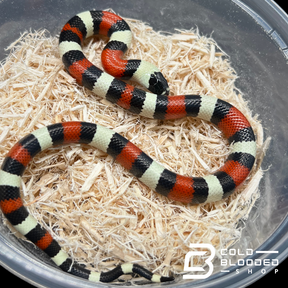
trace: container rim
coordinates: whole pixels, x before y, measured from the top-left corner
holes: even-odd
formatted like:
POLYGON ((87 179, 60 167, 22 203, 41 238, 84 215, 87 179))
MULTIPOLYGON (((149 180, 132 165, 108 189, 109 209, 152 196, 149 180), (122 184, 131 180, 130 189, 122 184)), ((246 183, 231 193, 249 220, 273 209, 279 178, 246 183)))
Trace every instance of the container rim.
MULTIPOLYGON (((257 265, 249 266, 249 269, 253 269, 253 274, 250 274, 247 278, 247 266, 240 266, 238 265, 229 270, 230 273, 224 275, 220 272, 217 273, 204 280, 183 283, 177 286, 180 288, 185 288, 197 285, 198 288, 223 287, 223 280, 227 283, 226 287, 245 287, 251 284, 272 270, 276 266, 266 266, 263 262, 264 259, 277 259, 279 264, 288 256, 288 248, 287 244, 288 238, 288 233, 286 233, 288 226, 288 216, 287 216, 278 227, 274 233, 269 237, 265 243, 258 247, 257 251, 266 251, 259 258, 257 253, 245 258, 245 260, 250 259, 261 259, 262 265, 257 265), (277 252, 276 257, 274 252, 277 252), (236 268, 238 271, 236 274, 236 268)), ((20 278, 38 287, 47 287, 44 283, 51 283, 52 287, 66 287, 61 285, 63 283, 71 285, 69 287, 78 288, 80 284, 84 288, 95 287, 95 283, 91 283, 68 274, 58 269, 51 266, 47 266, 38 262, 20 250, 13 247, 0 234, 0 265, 20 278), (42 274, 42 269, 45 269, 45 274, 42 274)), ((103 287, 112 287, 101 283, 98 283, 103 287)), ((165 287, 175 287, 174 284, 169 284, 165 287)), ((120 286, 123 287, 132 287, 130 286, 120 286)))
MULTIPOLYGON (((68 274, 54 267, 45 265, 39 262, 11 244, 0 234, 0 265, 18 277, 37 287, 47 287, 48 282, 50 287, 59 288, 69 287, 74 288, 80 287, 85 288, 97 287, 95 284, 68 274), (41 273, 45 268, 45 274, 41 273)), ((249 269, 253 269, 253 273, 247 277, 247 266, 241 266, 237 265, 230 269, 228 275, 218 272, 206 279, 191 282, 181 283, 177 288, 185 288, 195 286, 202 288, 223 287, 223 281, 228 284, 224 287, 245 287, 256 281, 276 267, 270 266, 258 265, 249 267, 249 269), (237 268, 240 273, 235 274, 237 268), (265 274, 262 273, 265 268, 265 274)), ((267 9, 267 15, 271 12, 280 16, 283 23, 283 30, 285 34, 277 32, 273 27, 276 20, 275 17, 268 23, 266 20, 245 4, 245 0, 230 0, 251 16, 273 39, 283 52, 284 58, 288 59, 288 47, 286 44, 288 41, 288 32, 285 32, 284 25, 288 26, 288 16, 280 6, 272 0, 266 0, 262 5, 266 3, 267 9)), ((244 259, 277 259, 279 264, 288 256, 288 249, 287 245, 288 239, 288 217, 287 215, 274 232, 257 250, 267 252, 258 257, 256 253, 244 259), (274 253, 269 252, 278 251, 276 258, 274 253)), ((112 287, 105 284, 99 283, 99 287, 112 287)), ((169 287, 176 287, 173 283, 164 286, 169 287)), ((150 286, 157 287, 155 284, 150 286)), ((123 287, 132 287, 130 286, 120 286, 123 287)))

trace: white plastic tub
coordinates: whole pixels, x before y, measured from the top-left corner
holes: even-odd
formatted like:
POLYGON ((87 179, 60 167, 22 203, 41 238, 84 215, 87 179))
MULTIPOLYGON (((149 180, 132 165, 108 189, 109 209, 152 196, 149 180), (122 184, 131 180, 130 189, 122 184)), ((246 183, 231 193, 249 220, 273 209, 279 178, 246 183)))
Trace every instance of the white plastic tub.
MULTIPOLYGON (((213 31, 213 37, 225 52, 230 55, 232 64, 239 76, 236 85, 250 100, 253 112, 259 114, 265 128, 266 136, 272 136, 272 143, 263 164, 263 169, 269 169, 261 183, 261 197, 257 202, 247 221, 240 240, 233 248, 243 251, 251 247, 255 252, 247 257, 255 264, 255 259, 276 259, 280 262, 288 256, 288 174, 288 135, 287 131, 288 115, 288 86, 287 82, 288 70, 288 17, 272 0, 184 0, 180 1, 166 0, 138 0, 96 1, 66 0, 61 1, 45 0, 28 0, 14 1, 0 1, 0 60, 5 58, 5 48, 25 30, 45 28, 55 35, 59 33, 64 23, 73 15, 85 10, 110 8, 125 17, 131 17, 147 21, 157 30, 173 31, 174 28, 185 28, 198 27, 201 34, 210 35, 213 31), (256 253, 256 251, 277 251, 277 254, 267 253, 256 253)), ((6 227, 0 224, 0 264, 20 277, 38 287, 69 288, 112 287, 112 284, 94 284, 67 274, 50 265, 42 253, 26 243, 15 238, 6 227)), ((264 268, 267 274, 274 266, 264 266, 263 260, 261 265, 253 266, 242 265, 228 267, 229 273, 217 271, 205 280, 189 281, 181 280, 165 287, 234 287, 247 286, 261 277, 264 268), (253 274, 247 273, 248 269, 253 269, 253 274)), ((230 260, 236 262, 240 256, 230 260)), ((152 287, 161 287, 156 284, 152 287)))

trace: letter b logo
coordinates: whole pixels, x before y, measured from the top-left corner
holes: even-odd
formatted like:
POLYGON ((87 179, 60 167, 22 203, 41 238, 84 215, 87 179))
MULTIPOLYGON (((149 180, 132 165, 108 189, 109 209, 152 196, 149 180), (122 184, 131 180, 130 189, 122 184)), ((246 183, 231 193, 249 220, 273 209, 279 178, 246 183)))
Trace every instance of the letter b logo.
MULTIPOLYGON (((191 274, 183 275, 183 279, 203 279, 207 278, 212 274, 213 270, 213 265, 211 261, 212 261, 215 255, 215 248, 210 244, 190 244, 190 248, 195 248, 206 249, 210 250, 211 254, 205 261, 209 268, 208 272, 205 274, 199 274, 195 275, 191 274)), ((201 267, 194 267, 190 265, 190 261, 191 257, 196 256, 201 256, 205 255, 208 251, 191 251, 186 254, 185 258, 184 267, 184 271, 187 272, 201 272, 206 271, 201 267)))

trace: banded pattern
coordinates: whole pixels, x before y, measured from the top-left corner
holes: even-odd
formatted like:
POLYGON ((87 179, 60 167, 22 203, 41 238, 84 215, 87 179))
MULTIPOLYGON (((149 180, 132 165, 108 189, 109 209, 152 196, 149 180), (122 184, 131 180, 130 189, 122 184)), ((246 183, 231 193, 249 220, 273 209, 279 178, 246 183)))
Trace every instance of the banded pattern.
POLYGON ((110 154, 121 163, 126 163, 126 168, 132 160, 130 153, 138 153, 139 149, 130 142, 118 134, 109 129, 96 124, 81 122, 65 122, 51 125, 40 129, 33 132, 19 141, 10 151, 4 160, 0 172, 0 207, 5 216, 16 229, 28 239, 45 252, 62 270, 94 282, 111 282, 123 274, 132 273, 136 273, 145 278, 153 282, 159 282, 172 281, 174 277, 165 277, 154 274, 139 265, 127 263, 119 266, 108 272, 93 272, 75 263, 44 228, 42 228, 35 218, 29 214, 28 210, 24 207, 20 194, 21 177, 28 164, 37 153, 53 146, 58 145, 72 143, 86 143, 98 148, 110 154), (127 156, 124 155, 124 145, 126 148, 127 156), (120 143, 120 150, 118 146, 120 143))
POLYGON ((70 19, 61 31, 59 43, 60 54, 68 72, 80 83, 97 94, 130 111, 143 116, 156 119, 175 119, 187 116, 196 117, 209 121, 219 127, 232 146, 231 153, 223 166, 215 174, 202 177, 188 177, 179 175, 166 169, 152 159, 128 140, 115 132, 99 125, 82 122, 70 122, 54 124, 37 130, 20 140, 10 151, 4 161, 0 173, 0 207, 5 215, 16 229, 49 255, 56 264, 63 270, 83 278, 93 281, 109 282, 126 273, 136 273, 154 282, 172 281, 174 277, 161 277, 136 264, 124 264, 111 271, 104 273, 91 272, 73 262, 46 230, 40 226, 23 205, 20 195, 20 185, 21 177, 26 167, 35 154, 51 146, 70 143, 84 143, 89 144, 109 154, 151 189, 173 200, 195 204, 212 202, 220 200, 230 195, 247 177, 254 164, 256 152, 256 146, 254 133, 248 121, 240 111, 228 103, 214 97, 195 95, 165 96, 169 91, 167 83, 160 72, 149 63, 137 60, 133 62, 125 61, 120 59, 130 45, 131 39, 131 32, 126 22, 120 17, 108 12, 100 11, 82 12, 70 19), (87 60, 82 51, 81 46, 83 39, 99 33, 111 37, 102 54, 102 60, 105 68, 116 77, 132 77, 157 94, 148 93, 123 82, 97 68, 87 60))
MULTIPOLYGON (((180 176, 163 168, 146 155, 135 148, 125 147, 126 143, 115 139, 111 145, 115 145, 120 153, 117 157, 119 162, 153 190, 175 200, 187 203, 200 203, 217 201, 230 195, 247 177, 254 163, 256 150, 255 136, 249 123, 242 113, 230 104, 217 98, 207 96, 191 95, 170 96, 155 94, 143 91, 117 79, 96 67, 88 61, 82 51, 81 42, 84 38, 97 34, 110 36, 110 40, 104 49, 102 55, 102 63, 109 63, 118 71, 117 77, 126 76, 125 72, 129 62, 125 62, 123 68, 119 67, 119 57, 129 48, 131 41, 131 32, 127 23, 121 18, 113 13, 102 11, 86 11, 75 16, 69 20, 62 30, 59 42, 60 55, 67 70, 77 81, 98 95, 134 113, 153 119, 175 119, 187 116, 197 117, 209 121, 218 126, 233 145, 232 152, 225 164, 217 173, 200 178, 193 178, 180 176), (131 161, 122 161, 122 155, 130 155, 131 161)), ((133 74, 142 75, 151 74, 149 65, 145 63, 138 66, 133 74), (142 71, 139 67, 147 67, 142 71)), ((147 76, 138 76, 142 79, 147 76)))
POLYGON ((60 53, 64 63, 69 73, 76 78, 77 82, 92 90, 91 84, 94 84, 96 79, 95 76, 99 77, 102 71, 94 66, 91 62, 87 60, 82 52, 81 43, 84 39, 97 34, 110 37, 109 41, 103 50, 101 58, 104 69, 111 75, 118 78, 130 79, 131 78, 141 84, 152 92, 158 94, 169 95, 169 87, 166 80, 156 66, 148 62, 139 60, 123 60, 122 56, 130 48, 132 37, 132 33, 127 23, 120 17, 112 13, 105 11, 87 11, 76 15, 67 22, 63 28, 60 35, 59 44, 60 53))

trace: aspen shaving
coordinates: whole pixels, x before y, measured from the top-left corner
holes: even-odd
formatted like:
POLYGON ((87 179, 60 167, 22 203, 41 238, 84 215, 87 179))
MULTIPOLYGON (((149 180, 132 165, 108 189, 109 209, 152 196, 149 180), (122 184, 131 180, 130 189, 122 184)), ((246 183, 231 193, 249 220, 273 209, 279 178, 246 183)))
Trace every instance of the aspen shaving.
MULTIPOLYGON (((160 34, 143 22, 132 19, 127 19, 134 36, 131 49, 125 54, 125 59, 141 59, 152 62, 162 71, 170 86, 171 95, 196 94, 208 94, 229 102, 241 110, 250 122, 257 136, 257 159, 254 167, 246 182, 227 199, 216 203, 193 206, 171 201, 149 189, 105 153, 87 145, 70 145, 48 149, 35 157, 24 173, 22 185, 25 205, 29 210, 75 260, 97 270, 107 271, 126 261, 140 264, 165 276, 170 272, 182 275, 185 255, 190 250, 189 243, 211 243, 218 252, 228 248, 241 238, 241 228, 237 224, 240 219, 248 219, 250 210, 259 196, 258 185, 263 173, 260 166, 269 142, 264 142, 262 127, 257 115, 253 116, 241 94, 235 86, 236 73, 231 66, 228 58, 213 39, 199 35, 197 30, 176 30, 174 34, 160 34)), ((172 171, 189 176, 202 176, 216 171, 224 162, 230 150, 220 131, 210 123, 189 117, 176 120, 159 121, 135 115, 95 95, 90 91, 78 85, 72 77, 66 73, 58 52, 58 39, 44 30, 25 33, 7 48, 9 55, 1 64, 0 85, 1 108, 0 113, 0 150, 2 162, 6 154, 17 141, 34 130, 57 122, 74 120, 93 122, 113 129, 131 141, 151 157, 172 171)), ((107 39, 103 37, 95 37, 86 40, 83 50, 88 59, 101 68, 100 56, 107 39)))

